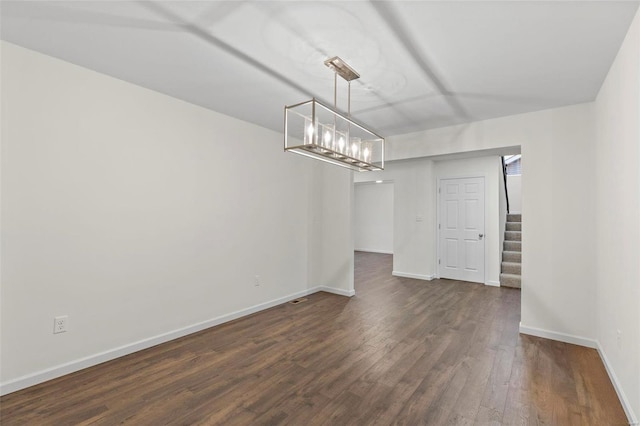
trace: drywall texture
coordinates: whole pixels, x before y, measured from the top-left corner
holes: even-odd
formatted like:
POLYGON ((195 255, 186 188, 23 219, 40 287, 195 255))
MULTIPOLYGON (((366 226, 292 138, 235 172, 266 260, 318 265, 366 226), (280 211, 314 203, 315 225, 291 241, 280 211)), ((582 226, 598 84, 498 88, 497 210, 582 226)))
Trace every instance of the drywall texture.
POLYGON ((377 183, 375 184, 356 184, 354 188, 354 246, 356 250, 393 254, 393 203, 394 183, 377 183))
POLYGON ((315 160, 304 158, 308 162, 311 175, 309 190, 310 195, 308 217, 309 222, 308 283, 308 288, 321 287, 331 287, 341 294, 354 295, 354 270, 352 213, 353 209, 353 172, 347 169, 331 165, 315 160))
POLYGON ((596 302, 597 338, 617 377, 637 421, 640 414, 640 248, 640 119, 640 15, 637 15, 599 93, 595 103, 597 136, 595 169, 596 183, 594 197, 596 201, 597 223, 595 243, 598 248, 596 260, 596 302))
POLYGON ((509 199, 509 203, 510 213, 522 213, 522 192, 521 188, 522 182, 522 175, 507 175, 507 187, 509 199))
POLYGON ((328 167, 299 156, 282 153, 282 135, 4 42, 2 47, 2 196, 1 379, 4 383, 185 327, 304 291, 316 282, 353 292, 353 244, 349 236, 352 189, 350 172, 328 174, 328 167), (331 246, 331 257, 324 256, 322 264, 333 276, 317 276, 311 269, 309 251, 323 254, 331 246), (53 317, 68 314, 68 333, 53 335, 53 317), (311 202, 308 195, 314 189, 332 196, 311 202), (333 211, 333 217, 317 215, 309 219, 310 208, 320 212, 333 211), (345 222, 334 229, 334 220, 345 222))

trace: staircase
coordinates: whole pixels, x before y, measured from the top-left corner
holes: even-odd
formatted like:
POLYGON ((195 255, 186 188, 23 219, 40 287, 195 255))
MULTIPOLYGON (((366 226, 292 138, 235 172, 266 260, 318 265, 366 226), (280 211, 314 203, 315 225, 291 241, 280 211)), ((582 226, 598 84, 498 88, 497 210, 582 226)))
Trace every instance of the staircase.
POLYGON ((504 243, 501 268, 500 283, 501 287, 521 288, 521 228, 522 224, 521 219, 521 214, 508 214, 507 218, 504 243))

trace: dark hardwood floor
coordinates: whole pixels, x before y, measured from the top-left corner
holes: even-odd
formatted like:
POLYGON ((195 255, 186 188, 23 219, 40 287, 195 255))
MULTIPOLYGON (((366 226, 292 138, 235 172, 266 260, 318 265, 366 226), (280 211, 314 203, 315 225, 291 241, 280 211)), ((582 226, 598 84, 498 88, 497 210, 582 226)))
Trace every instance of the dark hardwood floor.
POLYGON ((468 425, 476 424, 533 425, 626 425, 626 418, 596 350, 518 334, 520 291, 446 280, 422 281, 392 277, 390 255, 356 253, 356 296, 351 299, 326 293, 312 294, 305 303, 283 305, 0 398, 1 425, 66 425, 85 424, 178 425, 206 424, 243 425, 278 424, 299 425, 389 424, 468 425))

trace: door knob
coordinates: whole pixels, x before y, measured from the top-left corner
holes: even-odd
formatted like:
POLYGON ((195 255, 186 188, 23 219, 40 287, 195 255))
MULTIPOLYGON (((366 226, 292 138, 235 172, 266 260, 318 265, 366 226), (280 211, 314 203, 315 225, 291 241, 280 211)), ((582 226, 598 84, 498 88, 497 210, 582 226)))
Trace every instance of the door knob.
POLYGON ((479 236, 479 240, 483 240, 482 239, 484 235, 485 234, 480 233, 479 236))

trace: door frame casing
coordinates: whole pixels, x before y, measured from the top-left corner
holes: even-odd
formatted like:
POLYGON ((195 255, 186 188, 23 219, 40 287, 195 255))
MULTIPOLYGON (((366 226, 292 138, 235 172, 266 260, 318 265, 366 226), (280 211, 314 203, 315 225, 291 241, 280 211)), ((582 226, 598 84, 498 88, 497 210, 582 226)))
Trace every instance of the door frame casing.
POLYGON ((485 231, 485 236, 483 239, 483 250, 484 254, 483 263, 483 285, 487 285, 487 272, 486 233, 486 215, 487 203, 486 184, 487 178, 486 174, 479 174, 475 175, 446 176, 436 176, 436 189, 435 193, 436 199, 436 214, 435 233, 436 257, 434 261, 436 271, 435 272, 435 277, 439 279, 441 278, 440 273, 440 243, 441 231, 440 227, 441 213, 441 180, 459 179, 482 178, 483 182, 483 190, 484 202, 483 206, 484 210, 483 215, 483 228, 485 231))

